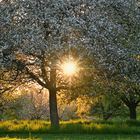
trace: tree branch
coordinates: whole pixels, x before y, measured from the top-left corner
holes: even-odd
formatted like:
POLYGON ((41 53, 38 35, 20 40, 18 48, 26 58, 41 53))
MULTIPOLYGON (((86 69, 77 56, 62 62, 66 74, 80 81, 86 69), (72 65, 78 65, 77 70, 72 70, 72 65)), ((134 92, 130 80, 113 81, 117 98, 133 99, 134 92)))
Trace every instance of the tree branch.
POLYGON ((42 59, 41 69, 42 75, 43 78, 46 83, 47 84, 51 83, 50 82, 47 76, 47 73, 45 72, 47 72, 45 68, 45 61, 44 57, 45 59, 45 55, 42 59))
POLYGON ((94 85, 90 84, 82 84, 84 85, 77 86, 73 87, 75 86, 71 87, 67 86, 61 86, 57 87, 57 91, 66 90, 73 90, 85 87, 92 87, 94 85))
POLYGON ((43 87, 47 88, 48 89, 49 89, 49 85, 48 87, 47 83, 42 82, 37 76, 26 67, 27 72, 32 79, 34 79, 37 83, 43 87))

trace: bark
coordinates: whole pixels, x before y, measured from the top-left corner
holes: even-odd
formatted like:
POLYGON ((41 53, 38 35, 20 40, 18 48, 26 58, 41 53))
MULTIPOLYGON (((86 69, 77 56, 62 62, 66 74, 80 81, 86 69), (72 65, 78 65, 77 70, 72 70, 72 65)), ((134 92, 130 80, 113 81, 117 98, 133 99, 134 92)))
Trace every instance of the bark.
POLYGON ((50 89, 49 92, 49 99, 50 113, 51 126, 54 127, 59 127, 59 120, 57 106, 57 97, 56 96, 57 94, 55 89, 50 89))
POLYGON ((59 127, 59 119, 57 105, 57 95, 56 80, 56 70, 55 66, 56 62, 54 61, 53 60, 51 69, 50 74, 50 85, 51 87, 49 89, 49 100, 50 114, 51 126, 54 127, 59 127))
POLYGON ((139 103, 139 100, 137 101, 128 100, 127 98, 122 98, 122 100, 124 103, 129 109, 129 114, 131 115, 129 115, 131 120, 136 120, 137 118, 137 116, 136 109, 139 103))
POLYGON ((131 105, 129 106, 130 116, 131 121, 132 120, 136 120, 136 115, 137 117, 136 112, 136 106, 135 105, 131 105))
POLYGON ((103 119, 106 120, 107 120, 112 117, 113 113, 114 112, 109 113, 105 112, 103 114, 103 119))

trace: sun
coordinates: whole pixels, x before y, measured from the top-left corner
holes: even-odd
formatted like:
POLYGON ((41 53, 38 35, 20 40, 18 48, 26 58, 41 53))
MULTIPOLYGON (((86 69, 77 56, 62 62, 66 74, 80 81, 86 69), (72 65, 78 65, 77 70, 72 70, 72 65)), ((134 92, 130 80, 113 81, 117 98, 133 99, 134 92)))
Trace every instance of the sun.
POLYGON ((77 69, 77 67, 75 63, 73 62, 67 62, 63 64, 63 70, 64 74, 71 76, 72 75, 76 73, 77 69))

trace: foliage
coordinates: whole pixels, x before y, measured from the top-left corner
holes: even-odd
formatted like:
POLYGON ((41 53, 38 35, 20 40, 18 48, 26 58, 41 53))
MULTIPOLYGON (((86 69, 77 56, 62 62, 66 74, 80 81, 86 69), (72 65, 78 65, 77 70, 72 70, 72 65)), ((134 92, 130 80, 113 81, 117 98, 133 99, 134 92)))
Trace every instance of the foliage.
POLYGON ((103 118, 101 119, 106 120, 116 118, 118 117, 122 119, 127 118, 128 114, 127 110, 123 103, 121 102, 119 98, 117 100, 117 97, 112 96, 112 94, 107 93, 104 95, 102 95, 96 99, 98 100, 93 104, 91 105, 90 112, 92 115, 98 118, 103 118))
POLYGON ((37 119, 47 119, 49 115, 49 111, 48 98, 48 91, 41 89, 42 88, 35 84, 31 84, 25 87, 24 85, 22 86, 20 86, 20 91, 18 88, 15 92, 15 96, 17 96, 17 101, 16 99, 15 103, 20 105, 19 109, 16 108, 17 119, 32 119, 30 120, 37 119))

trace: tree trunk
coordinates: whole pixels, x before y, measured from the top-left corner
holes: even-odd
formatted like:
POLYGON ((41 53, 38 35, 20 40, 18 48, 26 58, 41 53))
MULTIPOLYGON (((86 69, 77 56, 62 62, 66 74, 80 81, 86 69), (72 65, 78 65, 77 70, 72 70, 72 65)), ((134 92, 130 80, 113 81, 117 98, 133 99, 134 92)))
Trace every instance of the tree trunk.
POLYGON ((54 127, 59 127, 59 120, 57 106, 57 101, 56 90, 54 89, 50 89, 49 92, 49 99, 50 113, 51 126, 54 127))
POLYGON ((114 114, 111 112, 112 113, 107 112, 109 113, 105 112, 103 112, 103 118, 106 122, 109 118, 112 118, 110 117, 114 114))
POLYGON ((51 86, 49 90, 49 100, 50 114, 51 126, 54 127, 59 127, 59 119, 58 115, 57 102, 57 97, 56 82, 56 70, 55 66, 56 68, 55 63, 56 65, 55 61, 52 61, 52 65, 50 73, 50 86, 51 86))
POLYGON ((132 106, 129 106, 130 116, 131 121, 132 120, 136 120, 136 106, 134 105, 130 105, 132 106))

